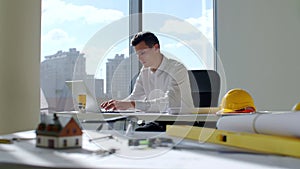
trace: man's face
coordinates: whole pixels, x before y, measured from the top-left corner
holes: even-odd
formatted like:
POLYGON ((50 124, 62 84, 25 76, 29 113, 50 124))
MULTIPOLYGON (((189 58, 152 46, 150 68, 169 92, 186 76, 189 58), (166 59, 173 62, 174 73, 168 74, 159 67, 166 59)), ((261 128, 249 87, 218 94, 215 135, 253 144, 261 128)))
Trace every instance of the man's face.
POLYGON ((148 48, 150 47, 146 45, 144 41, 141 42, 134 47, 138 58, 141 63, 142 63, 144 67, 149 67, 153 66, 154 58, 150 56, 152 56, 154 54, 155 50, 154 48, 148 48))

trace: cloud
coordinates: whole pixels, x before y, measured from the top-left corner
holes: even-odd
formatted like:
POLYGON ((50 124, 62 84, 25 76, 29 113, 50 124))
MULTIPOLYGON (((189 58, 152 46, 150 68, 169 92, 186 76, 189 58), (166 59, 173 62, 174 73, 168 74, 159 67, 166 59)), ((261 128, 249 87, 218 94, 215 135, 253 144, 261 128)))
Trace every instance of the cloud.
POLYGON ((81 43, 86 41, 86 37, 90 36, 93 32, 94 26, 99 27, 97 24, 108 24, 125 16, 121 11, 110 9, 100 9, 96 7, 89 5, 75 5, 69 2, 66 2, 62 0, 42 0, 42 25, 43 31, 41 40, 42 42, 42 56, 55 54, 59 50, 67 50, 70 48, 76 48, 80 50, 83 48, 84 44, 81 43), (76 31, 83 26, 91 29, 87 29, 84 35, 80 34, 72 33, 72 32, 76 31))
MULTIPOLYGON (((57 52, 57 50, 53 51, 53 49, 67 49, 71 47, 67 44, 72 44, 77 40, 74 38, 69 36, 68 33, 60 29, 54 29, 52 30, 51 30, 45 34, 43 34, 41 38, 42 50, 43 51, 42 55, 45 56, 46 54, 49 55, 53 54, 57 52)), ((73 47, 75 47, 74 45, 73 47)))
POLYGON ((49 41, 70 41, 71 39, 68 34, 68 33, 60 29, 54 29, 50 31, 49 32, 42 36, 42 40, 49 41))
POLYGON ((200 30, 202 34, 206 36, 207 40, 208 39, 211 43, 213 39, 213 9, 208 9, 207 11, 206 9, 205 15, 198 18, 190 18, 186 19, 187 22, 191 24, 199 30, 200 30))
POLYGON ((183 46, 183 44, 178 42, 179 43, 169 43, 165 45, 164 46, 165 49, 174 49, 175 47, 175 49, 179 48, 183 46))
POLYGON ((108 23, 115 20, 122 18, 124 15, 121 11, 110 9, 99 9, 93 6, 87 5, 81 5, 83 6, 76 5, 69 3, 67 3, 61 0, 43 0, 42 10, 43 20, 42 19, 43 24, 49 25, 66 22, 69 21, 79 22, 80 21, 89 24, 108 23), (43 21, 47 21, 48 22, 43 22, 43 21))
POLYGON ((203 15, 197 18, 193 17, 188 18, 184 20, 180 20, 172 19, 166 20, 160 30, 161 31, 170 34, 175 34, 179 36, 177 37, 183 37, 184 40, 193 39, 197 33, 201 33, 202 34, 211 42, 213 41, 213 9, 207 9, 203 14, 203 15))
POLYGON ((171 33, 186 34, 195 33, 196 31, 196 29, 195 29, 191 26, 187 22, 178 20, 167 20, 161 28, 160 31, 165 32, 171 33))

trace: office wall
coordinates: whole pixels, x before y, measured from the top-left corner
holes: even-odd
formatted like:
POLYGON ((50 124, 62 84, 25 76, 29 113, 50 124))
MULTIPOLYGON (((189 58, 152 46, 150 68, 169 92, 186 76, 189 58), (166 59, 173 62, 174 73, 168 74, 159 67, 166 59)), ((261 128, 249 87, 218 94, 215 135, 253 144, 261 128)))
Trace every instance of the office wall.
POLYGON ((0 0, 0 55, 1 59, 0 64, 0 128, 0 134, 8 133, 18 131, 35 129, 39 121, 39 90, 40 86, 39 79, 40 47, 40 31, 41 4, 40 0, 0 0))
POLYGON ((300 0, 217 0, 217 6, 218 48, 220 57, 225 70, 227 85, 227 89, 238 87, 246 89, 251 93, 255 100, 255 104, 259 110, 290 110, 296 102, 300 102, 300 42, 300 0))

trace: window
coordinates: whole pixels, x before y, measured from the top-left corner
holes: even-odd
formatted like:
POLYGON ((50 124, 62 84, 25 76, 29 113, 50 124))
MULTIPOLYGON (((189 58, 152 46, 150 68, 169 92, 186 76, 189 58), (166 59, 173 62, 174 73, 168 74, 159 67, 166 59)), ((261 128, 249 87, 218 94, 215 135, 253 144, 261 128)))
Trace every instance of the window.
POLYGON ((55 140, 51 139, 48 139, 48 147, 50 148, 54 148, 55 144, 55 140))
POLYGON ((65 138, 63 141, 63 147, 67 147, 68 145, 67 144, 67 140, 65 138))
POLYGON ((79 144, 79 139, 77 137, 75 140, 75 145, 78 146, 79 144))
POLYGON ((215 66, 213 45, 213 0, 166 0, 162 1, 156 0, 147 1, 143 0, 113 1, 101 0, 42 0, 42 27, 41 80, 41 86, 49 107, 55 111, 74 110, 73 99, 77 97, 72 95, 71 90, 66 86, 65 81, 70 80, 84 80, 87 85, 99 102, 112 98, 121 99, 125 97, 130 93, 131 85, 131 80, 139 71, 140 65, 136 57, 131 57, 133 50, 130 46, 130 40, 132 35, 139 31, 146 30, 156 33, 161 43, 161 50, 166 56, 174 58, 184 63, 188 69, 214 69, 215 66), (144 15, 137 15, 141 13, 144 15))
POLYGON ((162 50, 186 65, 188 69, 214 69, 214 58, 213 37, 213 0, 185 0, 184 2, 181 0, 153 0, 149 1, 143 1, 143 13, 149 13, 143 21, 143 29, 155 29, 160 30, 159 38, 162 45, 162 50))

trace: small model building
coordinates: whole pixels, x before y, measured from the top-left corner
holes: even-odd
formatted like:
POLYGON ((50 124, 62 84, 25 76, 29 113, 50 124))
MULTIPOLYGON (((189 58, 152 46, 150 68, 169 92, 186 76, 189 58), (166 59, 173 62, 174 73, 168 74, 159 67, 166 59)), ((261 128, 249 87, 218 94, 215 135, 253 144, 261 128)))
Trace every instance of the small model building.
POLYGON ((75 120, 72 116, 72 118, 64 119, 65 120, 59 119, 59 118, 55 113, 52 122, 48 123, 46 122, 45 118, 41 118, 41 122, 36 130, 36 146, 39 147, 43 147, 59 149, 64 148, 77 148, 82 146, 82 133, 83 133, 79 125, 75 120))

